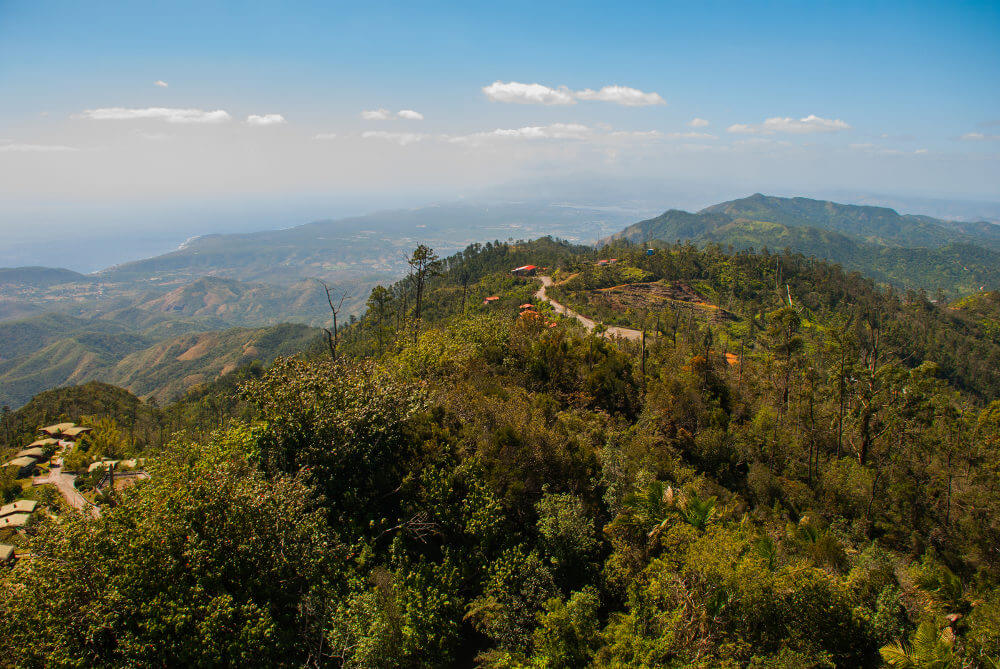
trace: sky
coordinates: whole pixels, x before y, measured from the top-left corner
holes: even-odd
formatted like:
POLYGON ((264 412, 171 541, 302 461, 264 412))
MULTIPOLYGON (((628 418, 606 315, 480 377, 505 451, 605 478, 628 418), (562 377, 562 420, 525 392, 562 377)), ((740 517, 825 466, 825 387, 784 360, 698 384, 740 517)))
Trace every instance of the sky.
POLYGON ((379 205, 467 196, 499 184, 573 178, 643 179, 675 185, 711 183, 735 197, 759 190, 787 194, 842 190, 1000 201, 1000 2, 660 2, 486 3, 188 2, 0 0, 0 233, 13 243, 67 230, 126 230, 137 236, 177 235, 230 227, 285 227, 316 216, 352 213, 379 205))

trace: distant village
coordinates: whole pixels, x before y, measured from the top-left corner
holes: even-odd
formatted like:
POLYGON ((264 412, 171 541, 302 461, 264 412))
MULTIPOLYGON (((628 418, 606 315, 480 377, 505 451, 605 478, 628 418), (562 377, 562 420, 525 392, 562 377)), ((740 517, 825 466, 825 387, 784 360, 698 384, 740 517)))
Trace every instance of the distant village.
POLYGON ((11 564, 22 555, 18 547, 25 535, 25 531, 40 513, 56 518, 57 505, 47 505, 32 497, 45 498, 36 492, 43 486, 53 487, 66 506, 95 517, 100 514, 100 506, 97 501, 105 491, 112 491, 121 484, 121 478, 133 481, 147 476, 143 470, 144 459, 123 459, 97 458, 79 471, 67 471, 65 464, 67 457, 80 446, 80 440, 94 431, 94 427, 78 425, 73 422, 63 422, 39 428, 36 439, 0 466, 20 487, 21 492, 18 498, 0 507, 0 564, 11 564), (89 492, 78 489, 77 482, 81 479, 85 481, 89 492))

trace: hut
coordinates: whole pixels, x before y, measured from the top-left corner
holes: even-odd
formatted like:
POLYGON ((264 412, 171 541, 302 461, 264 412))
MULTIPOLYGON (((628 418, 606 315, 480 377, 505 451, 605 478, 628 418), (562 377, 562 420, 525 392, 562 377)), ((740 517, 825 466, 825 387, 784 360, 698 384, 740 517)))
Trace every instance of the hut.
POLYGON ((45 456, 45 452, 43 448, 39 447, 34 447, 25 449, 17 453, 15 457, 19 458, 22 457, 31 457, 37 460, 42 460, 45 456))
POLYGON ((26 526, 31 518, 31 514, 27 513, 16 513, 0 518, 0 530, 15 529, 20 529, 26 526))
POLYGON ((24 513, 31 514, 37 509, 38 502, 34 500, 24 500, 22 499, 0 507, 0 518, 9 516, 18 513, 24 513))
POLYGON ((92 431, 93 428, 81 426, 73 426, 62 431, 63 436, 68 439, 73 440, 86 433, 92 431))
POLYGON ((51 436, 62 434, 67 430, 74 427, 76 423, 68 422, 64 422, 47 426, 41 428, 40 431, 51 436))
POLYGON ((8 564, 13 562, 15 558, 15 551, 14 546, 7 544, 0 544, 0 564, 8 564))
POLYGON ((25 456, 17 457, 1 465, 6 468, 7 467, 17 468, 17 476, 22 477, 30 475, 34 468, 37 462, 35 458, 25 456))
POLYGON ((519 276, 534 276, 539 268, 534 265, 526 265, 524 266, 518 267, 511 270, 511 274, 519 276))
POLYGON ((59 444, 59 440, 54 438, 46 438, 42 439, 39 439, 29 444, 28 448, 33 448, 37 447, 46 448, 46 447, 55 446, 59 444))

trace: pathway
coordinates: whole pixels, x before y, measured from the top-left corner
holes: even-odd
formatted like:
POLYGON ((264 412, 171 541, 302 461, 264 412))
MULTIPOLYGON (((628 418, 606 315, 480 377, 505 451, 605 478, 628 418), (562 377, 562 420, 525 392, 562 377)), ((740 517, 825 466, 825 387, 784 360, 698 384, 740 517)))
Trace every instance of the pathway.
POLYGON ((76 475, 62 473, 63 458, 56 458, 60 466, 50 468, 49 473, 45 476, 33 479, 32 485, 53 484, 71 507, 87 513, 95 518, 100 516, 100 509, 91 503, 76 489, 74 484, 76 475))
MULTIPOLYGON (((556 312, 575 319, 579 322, 589 331, 593 331, 599 323, 574 311, 562 304, 547 296, 546 289, 554 284, 550 276, 539 276, 542 285, 535 294, 535 298, 549 303, 556 312)), ((643 333, 639 330, 615 326, 603 326, 607 329, 601 335, 607 338, 613 338, 618 337, 633 341, 640 341, 643 333)))

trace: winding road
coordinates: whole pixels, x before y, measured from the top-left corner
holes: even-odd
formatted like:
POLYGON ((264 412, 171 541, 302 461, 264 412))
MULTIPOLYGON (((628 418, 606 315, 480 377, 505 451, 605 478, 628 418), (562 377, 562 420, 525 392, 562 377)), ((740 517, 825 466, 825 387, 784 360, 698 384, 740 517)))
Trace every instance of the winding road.
POLYGON ((76 476, 62 473, 63 458, 56 458, 60 466, 51 468, 46 476, 38 477, 31 482, 33 486, 51 484, 55 486, 70 506, 95 518, 99 517, 100 513, 99 508, 88 501, 75 487, 76 476))
MULTIPOLYGON (((547 296, 546 289, 554 284, 550 276, 539 276, 542 285, 534 295, 536 299, 549 303, 557 313, 576 319, 589 331, 593 331, 599 323, 574 311, 562 304, 547 296)), ((633 341, 640 341, 642 337, 642 332, 635 329, 605 325, 605 331, 600 335, 607 338, 621 338, 633 341)))

